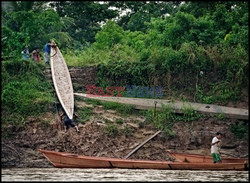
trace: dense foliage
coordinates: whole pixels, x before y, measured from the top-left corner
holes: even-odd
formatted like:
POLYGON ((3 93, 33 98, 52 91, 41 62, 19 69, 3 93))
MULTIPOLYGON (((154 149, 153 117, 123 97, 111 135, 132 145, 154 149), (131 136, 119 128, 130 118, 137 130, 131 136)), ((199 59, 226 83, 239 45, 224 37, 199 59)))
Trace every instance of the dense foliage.
POLYGON ((242 87, 246 87, 248 83, 248 20, 247 4, 243 2, 233 3, 213 3, 209 6, 202 8, 204 12, 199 15, 194 14, 193 10, 199 4, 190 2, 183 5, 178 12, 165 18, 152 18, 150 22, 144 22, 147 27, 146 32, 138 31, 125 30, 114 22, 109 21, 96 35, 96 41, 82 56, 84 62, 91 63, 99 63, 99 77, 98 84, 103 85, 128 85, 160 85, 164 87, 171 96, 175 90, 179 94, 184 93, 189 94, 196 101, 207 103, 225 102, 229 100, 239 100, 242 87))
POLYGON ((2 70, 1 74, 2 78, 1 82, 2 88, 1 96, 2 110, 2 116, 4 116, 2 119, 3 125, 7 122, 19 124, 19 125, 26 121, 25 120, 27 116, 35 115, 43 113, 51 109, 55 101, 55 99, 52 94, 53 90, 51 84, 47 80, 44 74, 45 67, 43 65, 39 65, 34 62, 22 60, 15 61, 5 61, 2 65, 2 70))
POLYGON ((53 1, 49 2, 41 1, 7 1, 2 3, 1 25, 2 35, 1 39, 2 55, 5 63, 3 67, 2 78, 2 102, 5 110, 11 109, 20 114, 29 112, 38 107, 29 107, 30 103, 40 100, 36 92, 43 83, 33 76, 34 72, 23 73, 21 80, 19 75, 22 70, 26 72, 25 68, 37 67, 30 63, 21 61, 21 49, 26 46, 32 51, 36 46, 42 50, 48 39, 54 39, 62 51, 68 65, 73 66, 98 65, 98 72, 97 85, 104 87, 113 85, 122 86, 130 85, 143 86, 164 86, 165 95, 181 97, 183 93, 190 96, 190 100, 207 103, 216 103, 240 99, 242 88, 247 88, 249 79, 248 59, 248 2, 233 1, 191 2, 137 1, 106 1, 102 2, 88 1, 53 1), (16 67, 21 68, 16 71, 16 67))

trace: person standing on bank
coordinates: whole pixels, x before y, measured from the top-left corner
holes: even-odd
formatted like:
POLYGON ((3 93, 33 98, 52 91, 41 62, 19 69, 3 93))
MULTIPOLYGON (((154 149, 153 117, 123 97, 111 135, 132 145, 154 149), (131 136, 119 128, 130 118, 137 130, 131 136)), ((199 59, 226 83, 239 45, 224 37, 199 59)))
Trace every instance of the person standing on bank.
POLYGON ((32 56, 32 60, 37 62, 38 64, 40 61, 40 55, 39 50, 40 49, 36 48, 32 51, 31 56, 32 56))
POLYGON ((29 51, 27 47, 26 47, 22 50, 21 55, 22 53, 22 57, 24 60, 28 60, 29 58, 29 51))
POLYGON ((211 152, 214 164, 215 163, 222 163, 221 157, 220 154, 221 143, 222 133, 218 132, 217 132, 215 137, 213 137, 211 145, 211 152))
POLYGON ((44 57, 45 63, 49 65, 50 63, 50 58, 51 46, 56 46, 56 44, 51 42, 50 39, 46 44, 44 48, 44 57))

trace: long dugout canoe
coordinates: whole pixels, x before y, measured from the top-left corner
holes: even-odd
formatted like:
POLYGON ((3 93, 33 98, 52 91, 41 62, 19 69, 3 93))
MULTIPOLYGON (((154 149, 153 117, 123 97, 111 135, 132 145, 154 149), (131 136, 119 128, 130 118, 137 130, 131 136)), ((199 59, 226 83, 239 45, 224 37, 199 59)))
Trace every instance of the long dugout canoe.
POLYGON ((142 160, 122 159, 118 158, 114 158, 98 157, 79 155, 62 152, 58 152, 38 149, 53 165, 54 167, 61 168, 115 168, 138 169, 154 169, 177 170, 241 170, 245 170, 245 163, 222 163, 218 164, 210 163, 192 163, 178 162, 162 161, 142 160))
POLYGON ((61 52, 59 48, 57 47, 51 47, 51 62, 50 60, 51 66, 51 72, 54 85, 58 98, 65 112, 71 120, 72 118, 73 120, 74 106, 74 100, 73 87, 70 74, 68 68, 61 52))
POLYGON ((158 99, 135 98, 123 97, 109 97, 94 95, 90 95, 82 93, 74 93, 75 96, 104 101, 115 102, 135 106, 135 108, 140 109, 150 109, 156 106, 157 110, 158 109, 162 108, 163 105, 168 106, 172 108, 174 112, 179 113, 183 113, 186 109, 191 108, 195 110, 196 111, 207 114, 215 115, 222 114, 226 117, 239 119, 243 119, 247 120, 248 118, 248 109, 235 108, 231 107, 227 107, 210 104, 204 104, 189 102, 183 102, 177 101, 171 102, 170 100, 158 99))

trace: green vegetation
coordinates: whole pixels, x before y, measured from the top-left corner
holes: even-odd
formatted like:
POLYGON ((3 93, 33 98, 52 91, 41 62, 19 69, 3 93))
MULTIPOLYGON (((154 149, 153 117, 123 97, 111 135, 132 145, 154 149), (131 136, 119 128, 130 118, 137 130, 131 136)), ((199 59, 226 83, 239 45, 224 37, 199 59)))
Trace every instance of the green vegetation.
POLYGON ((116 123, 119 124, 123 124, 123 120, 121 119, 116 119, 116 123))
POLYGON ((122 129, 122 133, 125 134, 126 138, 127 137, 131 136, 132 132, 132 130, 128 125, 124 125, 126 126, 122 129))
POLYGON ((119 122, 116 123, 118 124, 114 124, 110 122, 107 122, 107 126, 105 126, 104 131, 109 135, 107 136, 114 137, 115 137, 120 134, 120 135, 123 134, 127 137, 131 136, 132 132, 132 129, 127 125, 126 125, 122 128, 119 129, 118 125, 122 124, 119 122))
POLYGON ((3 124, 7 123, 11 123, 17 125, 23 125, 27 116, 36 115, 49 111, 54 110, 54 106, 55 99, 52 94, 53 90, 51 84, 47 80, 43 72, 45 68, 43 65, 34 63, 35 62, 20 60, 14 61, 6 61, 2 63, 2 71, 1 75, 2 79, 2 91, 1 95, 2 109, 2 116, 4 116, 2 119, 3 124))
POLYGON ((164 138, 168 137, 172 138, 170 137, 175 137, 176 133, 175 131, 170 129, 171 128, 164 128, 162 137, 164 138))
POLYGON ((182 108, 183 114, 183 118, 180 118, 180 119, 185 121, 187 122, 191 121, 196 120, 202 117, 202 115, 200 114, 191 107, 191 106, 192 105, 188 106, 184 104, 182 108))
POLYGON ((121 104, 117 102, 112 102, 102 101, 94 99, 86 99, 86 102, 89 104, 93 104, 94 106, 99 105, 101 105, 105 108, 103 109, 109 110, 107 109, 115 110, 123 115, 126 115, 124 116, 131 114, 135 112, 135 110, 134 106, 130 105, 121 104))
POLYGON ((119 134, 119 130, 117 126, 117 125, 110 123, 109 122, 107 126, 105 126, 104 130, 110 137, 114 137, 118 135, 119 134))
MULTIPOLYGON (((45 44, 49 39, 54 39, 62 52, 68 66, 81 66, 96 65, 97 69, 96 85, 101 87, 134 85, 139 86, 163 86, 165 97, 185 100, 191 100, 208 104, 217 103, 223 104, 233 100, 240 100, 243 87, 248 89, 249 77, 248 54, 249 50, 248 41, 248 2, 244 1, 186 2, 142 1, 138 2, 126 1, 107 1, 103 2, 93 1, 53 1, 49 2, 41 1, 4 1, 2 5, 1 24, 2 35, 1 39, 2 55, 2 92, 1 97, 3 122, 24 124, 27 115, 34 115, 47 111, 53 111, 52 87, 46 80, 43 73, 45 66, 28 61, 20 60, 23 47, 27 46, 31 52, 36 46, 42 51, 45 44), (129 10, 122 17, 119 10, 129 10)), ((181 115, 174 114, 170 106, 165 106, 162 111, 155 115, 153 109, 147 112, 147 121, 153 121, 156 127, 162 129, 171 136, 175 135, 171 130, 174 121, 192 121, 201 117, 190 107, 183 108, 185 114, 181 115)), ((113 109, 125 115, 135 112, 133 107, 116 103, 95 101, 91 99, 94 105, 103 105, 105 109, 113 109)), ((84 117, 83 121, 88 119, 91 113, 89 109, 80 112, 84 117)), ((122 92, 126 97, 126 91, 122 92)))
POLYGON ((216 118, 219 120, 224 120, 226 118, 225 114, 221 113, 217 115, 216 114, 216 118))
POLYGON ((78 120, 80 123, 84 123, 90 120, 90 118, 92 114, 92 108, 86 107, 82 108, 84 109, 78 110, 79 116, 80 116, 78 120))
POLYGON ((243 122, 236 122, 236 123, 231 125, 231 129, 232 133, 234 133, 236 137, 240 138, 238 139, 243 139, 248 137, 248 124, 247 124, 243 122))
MULTIPOLYGON (((200 119, 200 118, 204 116, 195 111, 194 109, 189 106, 183 105, 184 107, 182 108, 183 114, 181 114, 175 113, 175 112, 171 106, 171 102, 169 105, 163 105, 161 110, 157 111, 156 111, 153 109, 148 110, 145 115, 147 120, 146 119, 147 123, 149 123, 153 122, 154 126, 158 129, 161 129, 163 132, 163 136, 166 137, 166 136, 173 137, 175 136, 175 132, 170 128, 174 125, 175 122, 189 122, 200 119)), ((139 126, 143 126, 145 124, 139 124, 139 126)))
MULTIPOLYGON (((222 38, 219 43, 212 42, 208 44, 201 44, 193 39, 187 38, 177 43, 171 43, 171 37, 175 37, 169 31, 169 27, 178 28, 175 26, 182 26, 178 21, 180 15, 184 19, 192 16, 186 13, 182 13, 171 18, 176 21, 173 25, 169 19, 164 20, 160 19, 152 21, 147 33, 125 31, 118 29, 118 25, 114 26, 114 23, 108 22, 103 30, 97 33, 97 39, 103 34, 107 36, 107 32, 116 32, 120 36, 115 39, 120 42, 107 45, 107 41, 96 39, 96 41, 88 50, 94 49, 97 56, 100 52, 100 60, 95 59, 95 64, 99 63, 98 72, 97 85, 103 85, 103 80, 108 81, 106 85, 132 85, 145 86, 160 85, 169 90, 167 94, 169 97, 173 91, 189 94, 194 97, 196 96, 196 101, 201 102, 208 103, 225 102, 229 100, 238 100, 240 96, 241 87, 247 86, 248 59, 247 47, 240 44, 232 46, 229 41, 222 38), (135 50, 135 56, 131 60, 131 50, 135 50), (141 45, 141 48, 137 50, 136 45, 138 41, 141 45), (106 47, 106 56, 103 56, 103 51, 106 47), (161 43, 163 38, 167 40, 166 43, 161 43), (196 75, 200 72, 205 73, 201 76, 196 75), (158 38, 153 37, 153 31, 155 36, 163 36, 158 38), (177 82, 174 82, 173 78, 177 78, 177 82), (157 26, 162 26, 159 31, 157 26)), ((183 34, 188 36, 192 32, 202 31, 194 26, 190 27, 189 33, 183 34)), ((193 18, 193 21, 197 21, 197 25, 201 20, 193 18)), ((111 34, 110 40, 114 39, 111 34)), ((187 32, 186 29, 182 32, 187 32)))
POLYGON ((114 2, 108 1, 104 3, 94 2, 50 2, 45 9, 45 2, 35 2, 18 1, 3 3, 2 24, 2 54, 5 59, 11 56, 19 58, 21 50, 25 45, 32 49, 36 47, 42 49, 48 39, 54 39, 62 51, 68 65, 75 66, 97 65, 98 70, 96 85, 106 88, 106 86, 124 86, 128 85, 145 86, 162 86, 166 91, 164 95, 170 97, 185 94, 193 97, 194 101, 205 103, 225 103, 230 100, 239 100, 242 88, 247 87, 248 81, 248 7, 247 2, 167 2, 125 2, 114 2), (131 10, 122 17, 119 17, 119 8, 131 10), (115 22, 110 20, 116 18, 115 22), (102 27, 100 22, 104 23, 102 27), (117 7, 115 9, 109 7, 117 7))
POLYGON ((135 109, 134 110, 134 106, 122 104, 115 102, 103 102, 102 104, 104 107, 104 109, 110 109, 115 110, 124 115, 132 114, 135 109))
POLYGON ((113 138, 120 134, 120 135, 123 134, 127 137, 131 136, 132 132, 132 129, 127 125, 126 125, 122 128, 120 130, 117 124, 115 124, 108 122, 104 129, 105 133, 109 134, 107 135, 113 138))
POLYGON ((95 106, 100 105, 103 103, 99 100, 93 99, 84 99, 86 103, 94 105, 95 106))

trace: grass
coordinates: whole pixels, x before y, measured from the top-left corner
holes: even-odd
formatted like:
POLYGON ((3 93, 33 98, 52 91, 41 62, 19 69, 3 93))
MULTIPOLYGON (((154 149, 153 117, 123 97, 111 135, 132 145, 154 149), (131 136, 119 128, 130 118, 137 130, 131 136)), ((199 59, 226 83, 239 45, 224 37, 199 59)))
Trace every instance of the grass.
POLYGON ((119 124, 123 124, 123 120, 121 119, 116 119, 116 123, 119 124))
MULTIPOLYGON (((145 114, 147 123, 153 123, 154 127, 163 131, 163 135, 165 139, 166 136, 173 137, 176 135, 176 132, 171 129, 175 122, 183 121, 184 122, 188 122, 200 119, 204 115, 199 114, 190 106, 184 105, 182 109, 183 113, 184 114, 177 114, 173 109, 170 102, 170 105, 162 105, 162 109, 160 110, 155 111, 154 108, 147 110, 145 114)), ((140 127, 142 127, 146 124, 139 124, 140 127)))
POLYGON ((226 118, 225 114, 221 113, 219 114, 218 114, 215 116, 217 120, 224 120, 226 118))
POLYGON ((126 105, 115 102, 103 102, 102 104, 104 107, 104 109, 110 109, 115 110, 124 115, 132 114, 134 110, 134 107, 130 105, 126 105))
POLYGON ((63 55, 66 63, 68 67, 69 66, 80 67, 89 66, 92 64, 85 62, 82 56, 83 55, 77 55, 70 53, 72 54, 65 54, 63 55))
POLYGON ((92 108, 86 107, 78 111, 80 118, 79 116, 78 120, 80 123, 86 123, 84 122, 89 121, 92 114, 92 108))
POLYGON ((119 134, 119 130, 117 125, 110 123, 109 122, 107 126, 105 126, 104 131, 109 135, 107 136, 113 137, 117 136, 119 134))
POLYGON ((188 106, 184 104, 182 107, 183 115, 182 121, 183 120, 186 122, 193 121, 199 119, 201 116, 201 114, 197 114, 199 113, 193 109, 191 105, 188 105, 188 106))
POLYGON ((85 102, 88 104, 92 104, 94 106, 102 105, 102 102, 100 100, 92 99, 85 99, 85 102))
POLYGON ((110 110, 115 110, 121 114, 125 116, 130 115, 128 114, 133 114, 137 112, 134 107, 135 106, 129 105, 121 104, 117 102, 106 102, 94 99, 85 99, 86 103, 94 105, 94 106, 101 105, 107 110, 112 109, 110 110))
POLYGON ((2 78, 2 91, 1 95, 2 109, 5 111, 2 114, 2 123, 11 123, 15 125, 24 125, 26 117, 32 115, 38 115, 45 112, 50 111, 54 112, 54 104, 56 100, 53 96, 53 89, 51 83, 48 82, 44 74, 45 66, 42 64, 38 64, 32 61, 28 60, 16 60, 12 61, 4 61, 2 65, 2 70, 1 74, 2 78))
POLYGON ((202 90, 200 86, 198 86, 196 95, 196 99, 200 102, 207 104, 214 104, 218 103, 225 104, 229 101, 231 100, 235 101, 239 100, 241 95, 240 92, 239 88, 234 88, 230 82, 226 81, 223 81, 212 84, 211 86, 208 87, 210 88, 209 91, 205 92, 202 90))
POLYGON ((230 128, 232 133, 238 138, 240 139, 244 139, 247 138, 248 134, 248 124, 244 124, 244 122, 237 122, 234 124, 232 124, 230 128))
POLYGON ((127 124, 122 130, 122 134, 123 132, 125 136, 128 137, 132 135, 132 130, 127 124))
POLYGON ((72 51, 70 52, 69 50, 67 53, 63 53, 63 56, 68 66, 80 67, 96 65, 112 58, 112 57, 109 52, 108 52, 104 50, 99 50, 98 53, 94 50, 92 49, 88 49, 79 53, 76 53, 72 51))

